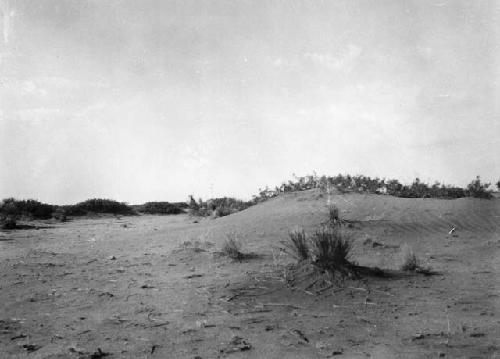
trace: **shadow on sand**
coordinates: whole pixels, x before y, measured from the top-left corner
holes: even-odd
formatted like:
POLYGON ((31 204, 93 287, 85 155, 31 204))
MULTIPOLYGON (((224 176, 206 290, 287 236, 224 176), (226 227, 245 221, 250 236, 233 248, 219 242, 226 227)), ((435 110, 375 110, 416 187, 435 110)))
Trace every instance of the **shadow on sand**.
POLYGON ((383 269, 376 267, 354 266, 354 272, 360 277, 370 277, 390 279, 403 279, 412 277, 420 275, 427 276, 442 275, 442 273, 426 268, 418 268, 414 271, 393 270, 387 269, 383 269))
POLYGON ((0 229, 0 232, 10 232, 18 230, 33 230, 48 229, 52 229, 56 227, 52 226, 40 226, 24 224, 16 224, 15 228, 4 228, 0 229))

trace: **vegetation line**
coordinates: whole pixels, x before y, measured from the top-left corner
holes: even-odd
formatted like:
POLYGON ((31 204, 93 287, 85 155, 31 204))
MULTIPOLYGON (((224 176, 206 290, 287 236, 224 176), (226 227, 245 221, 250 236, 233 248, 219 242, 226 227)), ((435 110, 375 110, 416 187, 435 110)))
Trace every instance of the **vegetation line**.
MULTIPOLYGON (((271 190, 267 187, 263 189, 249 201, 245 201, 230 197, 215 198, 204 201, 200 198, 197 202, 191 194, 187 203, 151 202, 135 206, 109 199, 94 198, 72 205, 61 206, 42 203, 34 199, 20 200, 13 198, 4 199, 0 204, 0 223, 3 229, 15 229, 17 219, 47 219, 54 218, 64 222, 68 216, 93 216, 101 214, 125 215, 148 214, 178 214, 187 212, 195 216, 210 216, 214 218, 230 215, 283 193, 308 190, 318 188, 330 196, 335 191, 342 193, 352 192, 382 194, 408 198, 436 198, 451 199, 465 197, 483 198, 488 199, 492 198, 492 191, 489 183, 483 183, 478 175, 466 188, 447 185, 436 182, 431 185, 427 184, 416 178, 411 185, 405 185, 394 179, 387 179, 373 178, 361 175, 353 176, 340 174, 333 177, 312 175, 301 177, 294 176, 294 179, 280 185, 271 190)), ((500 188, 500 180, 495 184, 500 188)))

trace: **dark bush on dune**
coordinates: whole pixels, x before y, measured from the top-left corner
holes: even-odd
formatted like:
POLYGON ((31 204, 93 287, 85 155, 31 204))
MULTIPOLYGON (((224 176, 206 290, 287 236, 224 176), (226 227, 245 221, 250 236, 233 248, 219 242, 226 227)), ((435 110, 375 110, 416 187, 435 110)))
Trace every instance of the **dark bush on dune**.
POLYGON ((61 222, 66 222, 67 220, 67 213, 65 209, 63 207, 59 206, 54 210, 54 211, 52 215, 54 219, 58 220, 61 222))
POLYGON ((0 223, 1 229, 9 229, 7 230, 15 229, 17 228, 17 224, 15 218, 11 216, 7 216, 7 217, 0 218, 0 223))
POLYGON ((467 192, 468 196, 478 198, 490 199, 493 197, 492 192, 489 188, 490 184, 488 183, 482 183, 480 179, 480 176, 477 176, 476 179, 471 182, 467 187, 467 192))
POLYGON ((402 185, 396 180, 390 180, 391 186, 387 186, 387 194, 398 197, 409 198, 434 198, 453 199, 465 197, 468 194, 462 188, 441 184, 437 181, 431 186, 423 182, 418 178, 416 178, 411 185, 402 185))
POLYGON ((17 200, 13 198, 7 198, 2 201, 0 205, 0 215, 5 217, 9 216, 16 219, 24 218, 29 219, 48 219, 52 217, 52 214, 56 206, 54 206, 37 201, 32 199, 24 200, 17 200))
POLYGON ((171 202, 171 204, 183 210, 187 210, 189 208, 189 204, 185 202, 171 202))
POLYGON ((183 213, 183 210, 175 204, 167 202, 148 202, 141 206, 140 205, 138 210, 143 213, 152 214, 160 214, 164 215, 177 214, 183 213))
POLYGON ((259 192, 259 196, 254 196, 253 202, 256 203, 275 197, 282 193, 297 191, 305 191, 313 188, 317 188, 329 193, 333 190, 343 193, 355 192, 360 193, 386 194, 398 197, 409 198, 430 198, 453 199, 465 197, 492 198, 492 192, 488 189, 489 184, 481 183, 479 177, 468 185, 466 189, 460 187, 443 184, 436 182, 432 185, 422 182, 418 177, 409 185, 402 184, 397 179, 381 179, 377 177, 373 178, 362 175, 345 175, 339 174, 335 176, 323 176, 319 177, 315 174, 310 176, 300 177, 295 176, 295 181, 289 181, 272 190, 268 188, 259 192))
POLYGON ((220 217, 227 216, 233 213, 234 213, 232 209, 230 207, 222 206, 223 205, 216 207, 214 211, 213 209, 213 213, 214 217, 220 217))
POLYGON ((251 206, 251 203, 240 200, 234 198, 226 197, 218 198, 210 199, 206 204, 208 209, 212 211, 216 217, 220 217, 229 215, 243 210, 251 206))
POLYGON ((6 198, 0 204, 0 221, 2 229, 15 229, 17 226, 17 221, 21 219, 31 220, 38 219, 48 219, 52 217, 52 213, 55 207, 32 199, 24 200, 17 200, 13 198, 6 198))
POLYGON ((83 202, 78 203, 74 205, 64 206, 63 207, 65 210, 67 215, 74 216, 80 216, 92 214, 104 214, 135 215, 136 213, 132 208, 125 203, 112 200, 108 199, 90 199, 83 202))

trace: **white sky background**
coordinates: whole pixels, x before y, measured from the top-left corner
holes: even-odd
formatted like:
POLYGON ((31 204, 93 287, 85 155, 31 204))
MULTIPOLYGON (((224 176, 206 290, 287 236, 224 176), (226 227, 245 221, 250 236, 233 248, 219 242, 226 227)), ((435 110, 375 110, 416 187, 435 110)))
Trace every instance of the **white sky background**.
POLYGON ((477 175, 490 182, 500 179, 500 26, 500 1, 458 1, 444 0, 394 1, 216 0, 211 1, 113 0, 0 0, 0 197, 34 198, 50 203, 70 203, 98 196, 136 203, 152 200, 185 200, 190 193, 205 197, 225 195, 248 198, 261 187, 278 185, 293 175, 346 173, 398 178, 406 182, 417 176, 426 181, 438 180, 463 186, 477 175))

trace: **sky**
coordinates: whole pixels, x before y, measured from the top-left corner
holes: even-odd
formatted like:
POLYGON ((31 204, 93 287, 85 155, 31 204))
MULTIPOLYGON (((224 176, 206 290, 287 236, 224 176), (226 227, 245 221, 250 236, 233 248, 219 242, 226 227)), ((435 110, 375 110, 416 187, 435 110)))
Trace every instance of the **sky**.
POLYGON ((34 198, 48 203, 65 204, 96 197, 110 198, 131 203, 159 200, 184 201, 190 193, 200 197, 231 196, 247 198, 268 184, 272 188, 295 175, 348 173, 393 178, 408 182, 417 177, 430 182, 437 180, 464 186, 478 175, 491 183, 500 180, 500 1, 403 0, 347 1, 296 0, 0 0, 0 197, 34 198))

